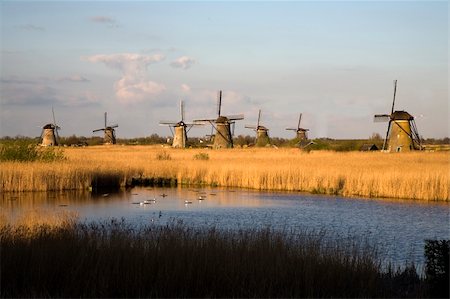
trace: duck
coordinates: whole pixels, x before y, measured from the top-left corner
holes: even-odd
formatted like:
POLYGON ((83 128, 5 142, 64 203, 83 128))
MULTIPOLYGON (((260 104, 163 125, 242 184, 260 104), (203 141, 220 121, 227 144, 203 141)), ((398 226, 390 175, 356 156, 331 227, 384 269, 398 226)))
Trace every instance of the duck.
POLYGON ((185 200, 184 202, 187 206, 187 204, 192 204, 192 201, 185 200))

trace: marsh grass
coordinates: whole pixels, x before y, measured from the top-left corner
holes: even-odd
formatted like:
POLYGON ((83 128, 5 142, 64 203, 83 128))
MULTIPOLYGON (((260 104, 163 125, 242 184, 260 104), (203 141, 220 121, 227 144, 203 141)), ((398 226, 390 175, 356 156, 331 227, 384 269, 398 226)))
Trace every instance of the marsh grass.
POLYGON ((378 197, 446 201, 450 201, 450 152, 416 152, 397 154, 389 154, 377 152, 340 152, 312 151, 308 153, 295 149, 256 148, 223 150, 211 150, 205 153, 205 149, 166 149, 162 152, 160 147, 142 146, 100 147, 67 148, 64 153, 66 160, 50 163, 34 162, 30 163, 2 162, 0 171, 1 191, 46 191, 53 190, 86 189, 92 186, 94 179, 106 176, 115 178, 114 186, 125 187, 134 178, 136 182, 156 178, 160 178, 186 185, 202 185, 249 188, 259 190, 275 190, 298 191, 349 196, 378 197), (204 152, 208 157, 207 164, 192 157, 203 156, 204 152))
POLYGON ((215 297, 419 297, 424 295, 422 280, 409 280, 405 272, 383 272, 374 250, 369 245, 352 241, 330 241, 324 233, 284 231, 265 229, 244 230, 192 229, 178 222, 173 222, 163 226, 154 225, 137 227, 113 219, 109 221, 82 224, 70 222, 60 225, 42 225, 30 232, 28 225, 8 226, 1 227, 1 297, 215 297), (394 285, 395 280, 403 274, 404 285, 394 285))

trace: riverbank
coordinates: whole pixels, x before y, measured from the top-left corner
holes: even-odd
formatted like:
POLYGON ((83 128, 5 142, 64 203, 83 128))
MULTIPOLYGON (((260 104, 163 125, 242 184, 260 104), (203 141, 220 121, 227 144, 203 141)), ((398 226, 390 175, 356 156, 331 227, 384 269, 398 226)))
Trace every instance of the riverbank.
POLYGON ((2 162, 0 172, 1 192, 16 191, 85 190, 105 187, 115 189, 134 183, 161 183, 177 185, 203 185, 248 188, 259 190, 274 190, 297 191, 325 194, 337 194, 345 196, 379 197, 439 201, 450 201, 450 175, 448 170, 450 165, 450 152, 417 152, 397 154, 389 154, 377 152, 336 152, 314 151, 309 153, 294 149, 255 148, 223 150, 193 149, 178 149, 144 146, 97 146, 81 148, 64 148, 65 160, 48 163, 42 162, 2 162))

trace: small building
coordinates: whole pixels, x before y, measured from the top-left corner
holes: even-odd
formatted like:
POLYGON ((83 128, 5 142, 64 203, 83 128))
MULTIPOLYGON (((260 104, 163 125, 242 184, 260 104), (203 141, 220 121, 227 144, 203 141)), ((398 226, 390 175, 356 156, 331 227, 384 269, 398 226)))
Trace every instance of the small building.
POLYGON ((375 144, 364 144, 360 147, 360 151, 378 151, 379 149, 377 145, 375 144))

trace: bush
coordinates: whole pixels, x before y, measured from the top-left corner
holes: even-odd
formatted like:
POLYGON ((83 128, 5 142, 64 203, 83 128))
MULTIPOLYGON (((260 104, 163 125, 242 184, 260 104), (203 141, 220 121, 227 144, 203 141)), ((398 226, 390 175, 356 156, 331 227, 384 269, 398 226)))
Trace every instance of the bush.
POLYGON ((206 153, 200 152, 202 153, 199 153, 195 155, 194 156, 194 160, 209 160, 209 155, 206 153))
POLYGON ((156 158, 158 160, 171 160, 171 158, 170 154, 164 151, 163 152, 157 153, 156 158))
POLYGON ((0 144, 0 161, 8 161, 27 162, 38 161, 49 162, 56 161, 64 159, 64 155, 62 149, 53 147, 46 147, 46 148, 37 146, 33 141, 25 140, 14 140, 16 141, 6 142, 0 144))
POLYGON ((432 297, 449 298, 449 258, 450 240, 425 240, 425 247, 426 269, 425 268, 426 276, 426 280, 432 297))

